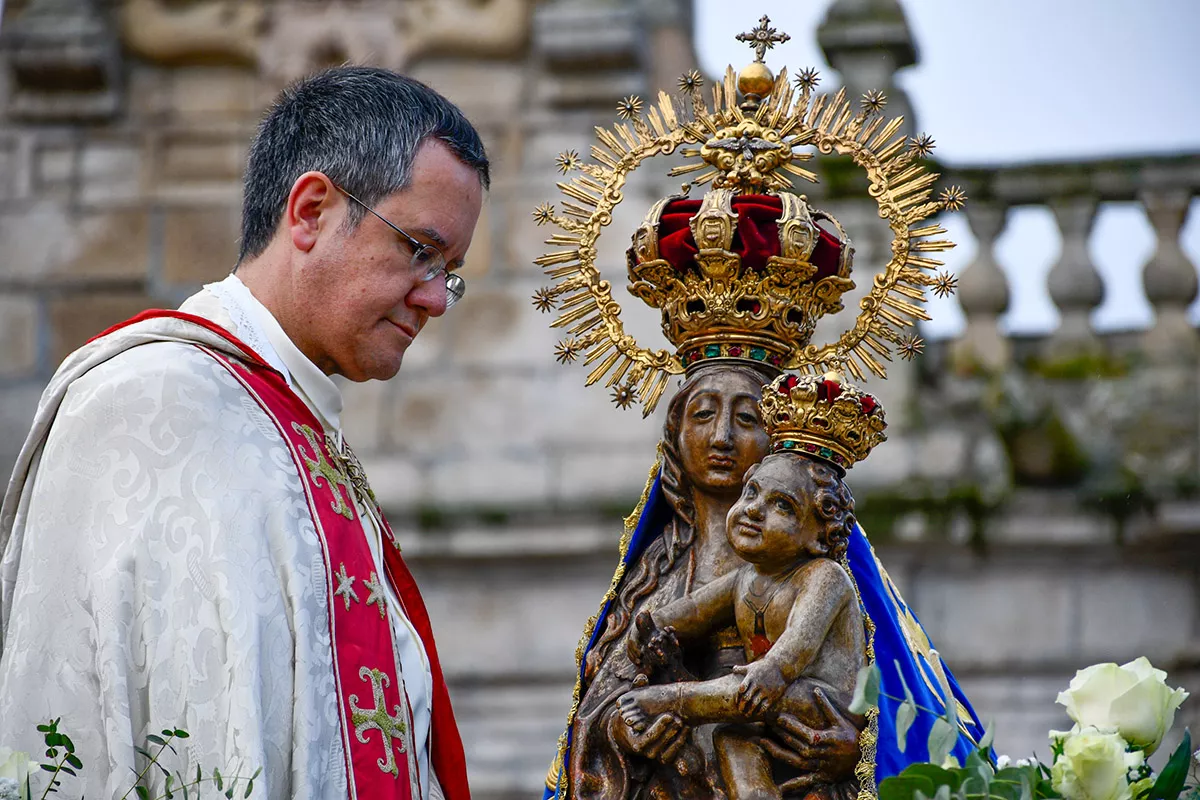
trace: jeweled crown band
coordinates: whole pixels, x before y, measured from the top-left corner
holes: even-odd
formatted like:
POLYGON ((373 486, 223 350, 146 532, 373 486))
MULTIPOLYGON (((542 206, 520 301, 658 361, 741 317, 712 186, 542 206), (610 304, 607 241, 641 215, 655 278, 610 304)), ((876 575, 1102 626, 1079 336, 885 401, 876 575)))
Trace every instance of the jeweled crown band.
POLYGON ((875 397, 846 382, 840 374, 832 372, 821 376, 784 374, 765 387, 760 405, 763 421, 772 443, 772 452, 796 452, 827 460, 845 471, 864 459, 875 446, 886 440, 886 423, 883 408, 875 397))

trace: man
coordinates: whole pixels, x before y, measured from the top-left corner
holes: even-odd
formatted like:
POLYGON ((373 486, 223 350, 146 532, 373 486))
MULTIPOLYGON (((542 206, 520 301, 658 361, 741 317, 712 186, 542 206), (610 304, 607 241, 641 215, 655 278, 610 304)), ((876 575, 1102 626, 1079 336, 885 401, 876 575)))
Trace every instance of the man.
MULTIPOLYGON (((489 182, 488 161, 477 133, 457 108, 429 88, 386 70, 342 66, 286 89, 264 119, 250 148, 245 183, 241 252, 234 274, 185 301, 179 312, 148 312, 102 334, 65 361, 47 389, 5 497, 0 528, 0 743, 35 753, 43 751, 36 725, 57 717, 85 765, 75 793, 98 798, 121 798, 149 763, 137 750, 149 735, 182 728, 191 735, 160 759, 171 771, 249 775, 262 766, 254 793, 269 798, 468 798, 464 758, 424 607, 357 461, 341 437, 341 399, 331 374, 357 381, 392 378, 420 329, 463 295, 462 266, 489 182)), ((160 793, 164 781, 152 768, 141 781, 160 793)))

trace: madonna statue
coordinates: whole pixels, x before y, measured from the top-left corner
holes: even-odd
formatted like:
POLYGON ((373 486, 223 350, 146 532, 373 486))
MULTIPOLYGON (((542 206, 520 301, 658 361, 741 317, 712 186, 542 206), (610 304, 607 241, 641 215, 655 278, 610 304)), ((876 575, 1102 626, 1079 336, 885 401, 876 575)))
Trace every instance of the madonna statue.
POLYGON ((953 751, 961 761, 977 749, 982 730, 969 704, 875 555, 855 517, 845 472, 884 439, 883 408, 844 377, 882 372, 893 346, 914 352, 898 329, 926 316, 917 303, 935 279, 921 271, 937 263, 925 254, 951 246, 939 225, 918 226, 925 217, 962 203, 957 189, 930 200, 932 179, 913 161, 918 152, 868 103, 856 114, 843 95, 812 97, 813 73, 807 71, 794 89, 762 62, 775 34, 765 18, 746 38, 757 51, 756 61, 715 87, 710 110, 695 72, 680 79, 690 110, 663 94, 643 119, 641 101, 631 97, 618 109, 628 122, 599 132, 594 165, 564 153, 559 164, 585 173, 562 188, 569 198, 562 216, 545 203, 534 216, 563 230, 547 242, 570 247, 537 259, 557 284, 534 295, 542 310, 559 307, 559 361, 595 364, 588 384, 607 378, 616 404, 653 410, 674 373, 684 377, 668 404, 662 440, 641 503, 626 522, 618 567, 597 616, 584 629, 574 703, 547 779, 546 798, 598 800, 800 797, 846 800, 873 798, 877 782, 928 756, 926 744, 934 716, 919 713, 901 753, 894 727, 897 700, 910 691, 919 707, 952 709, 960 734, 953 751), (857 318, 838 342, 818 348, 810 343, 818 318, 842 311, 841 295, 852 288, 853 245, 838 221, 791 190, 794 177, 817 180, 805 166, 813 151, 848 155, 867 170, 881 214, 895 233, 890 262, 873 282, 857 318), (704 169, 696 183, 712 182, 700 199, 678 194, 653 204, 628 253, 629 292, 662 312, 663 330, 675 352, 642 350, 623 330, 610 287, 595 268, 595 241, 611 219, 627 174, 649 157, 677 151, 698 163, 674 168, 673 175, 704 169), (878 706, 852 711, 855 681, 863 665, 874 663, 882 676, 878 706))

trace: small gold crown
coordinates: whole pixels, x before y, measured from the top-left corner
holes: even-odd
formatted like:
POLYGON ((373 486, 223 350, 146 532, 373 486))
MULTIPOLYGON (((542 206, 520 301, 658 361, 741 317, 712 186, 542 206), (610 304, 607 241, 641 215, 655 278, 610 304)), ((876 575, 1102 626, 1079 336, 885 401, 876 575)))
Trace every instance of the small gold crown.
POLYGON ((848 383, 835 371, 822 376, 785 374, 776 379, 764 389, 760 407, 765 426, 771 438, 773 452, 797 452, 828 461, 844 470, 865 459, 872 449, 886 439, 884 410, 875 397, 848 383))
POLYGON ((671 196, 656 202, 635 235, 627 256, 631 292, 652 307, 661 309, 663 330, 685 368, 707 359, 730 358, 764 362, 781 369, 796 366, 819 318, 842 309, 841 295, 855 286, 850 277, 854 248, 837 219, 808 205, 806 196, 783 192, 771 195, 743 195, 729 189, 712 189, 700 201, 671 196), (774 243, 759 236, 773 227, 777 230, 774 243), (757 224, 748 218, 750 209, 756 211, 757 224), (744 259, 735 249, 748 250, 744 259))

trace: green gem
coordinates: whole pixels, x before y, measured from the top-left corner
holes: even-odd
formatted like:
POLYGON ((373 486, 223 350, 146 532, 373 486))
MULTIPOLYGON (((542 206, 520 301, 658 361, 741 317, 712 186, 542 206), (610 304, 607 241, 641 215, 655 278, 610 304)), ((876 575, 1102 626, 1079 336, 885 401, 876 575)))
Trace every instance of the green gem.
POLYGON ((704 348, 704 353, 705 357, 710 358, 720 357, 721 353, 720 345, 709 345, 704 348))
POLYGON ((764 348, 757 347, 752 347, 749 352, 750 357, 755 360, 761 361, 765 359, 767 354, 764 348))
POLYGON ((829 448, 823 447, 819 451, 819 455, 823 458, 832 459, 834 455, 832 451, 829 448))
POLYGON ((786 449, 792 449, 796 444, 792 441, 788 440, 783 442, 783 447, 786 449))

